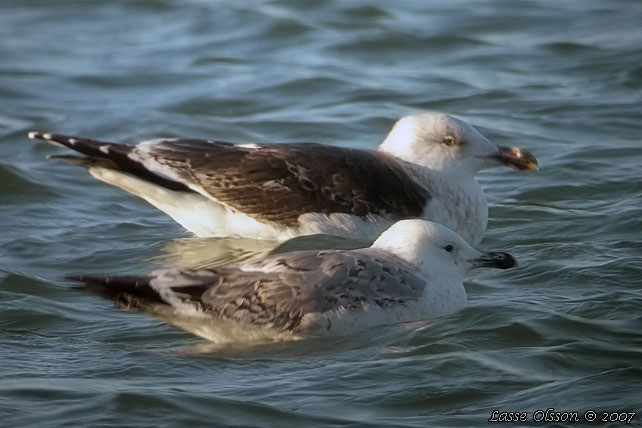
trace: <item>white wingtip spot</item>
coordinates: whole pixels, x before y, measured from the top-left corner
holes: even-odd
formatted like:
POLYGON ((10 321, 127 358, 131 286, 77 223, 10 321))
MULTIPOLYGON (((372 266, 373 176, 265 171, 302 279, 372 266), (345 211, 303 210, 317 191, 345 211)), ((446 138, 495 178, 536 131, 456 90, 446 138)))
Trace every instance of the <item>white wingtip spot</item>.
POLYGON ((106 154, 109 154, 109 145, 103 145, 99 147, 99 149, 100 151, 106 154))
POLYGON ((44 139, 49 140, 53 139, 52 138, 52 134, 48 133, 46 133, 42 135, 44 139))
POLYGON ((71 144, 74 145, 78 142, 77 139, 73 138, 71 138, 67 141, 71 144))
POLYGON ((35 139, 37 138, 37 134, 39 133, 33 131, 28 133, 28 138, 31 139, 35 139))

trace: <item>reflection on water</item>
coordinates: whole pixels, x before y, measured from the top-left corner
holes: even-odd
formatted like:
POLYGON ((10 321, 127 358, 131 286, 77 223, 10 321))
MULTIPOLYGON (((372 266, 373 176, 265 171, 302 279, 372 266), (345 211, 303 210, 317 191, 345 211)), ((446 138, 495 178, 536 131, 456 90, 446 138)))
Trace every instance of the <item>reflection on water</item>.
POLYGON ((392 325, 384 325, 362 330, 358 335, 334 336, 320 336, 308 335, 304 337, 293 336, 263 337, 255 337, 250 342, 243 339, 247 336, 242 334, 235 338, 228 336, 230 340, 222 342, 206 342, 184 345, 170 351, 181 355, 200 356, 216 358, 287 358, 310 357, 327 357, 338 354, 343 354, 365 348, 374 341, 380 346, 380 351, 393 357, 397 354, 402 354, 408 350, 398 342, 406 341, 414 336, 424 334, 425 329, 433 322, 427 320, 403 323, 392 325))
POLYGON ((194 269, 212 267, 228 264, 236 264, 249 261, 270 255, 294 251, 313 250, 327 250, 332 249, 347 250, 366 247, 370 245, 371 241, 324 235, 312 235, 293 238, 282 243, 277 241, 225 237, 221 238, 181 238, 168 241, 161 249, 162 254, 141 260, 150 267, 155 268, 177 267, 194 269))
POLYGON ((228 264, 249 261, 266 255, 278 245, 277 241, 257 240, 246 238, 225 238, 181 238, 168 241, 161 249, 162 254, 144 260, 150 263, 150 267, 177 267, 194 269, 212 267, 228 264))

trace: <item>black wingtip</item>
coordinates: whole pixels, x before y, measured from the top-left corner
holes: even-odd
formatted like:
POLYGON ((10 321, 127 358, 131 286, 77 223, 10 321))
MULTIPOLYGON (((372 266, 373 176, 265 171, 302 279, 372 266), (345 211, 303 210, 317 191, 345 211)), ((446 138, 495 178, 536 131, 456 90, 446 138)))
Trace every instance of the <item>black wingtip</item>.
POLYGON ((62 277, 62 280, 76 283, 72 288, 75 290, 87 291, 111 299, 114 297, 114 293, 110 291, 107 285, 107 276, 105 275, 68 274, 62 277))
POLYGON ((47 133, 32 131, 27 134, 29 139, 40 139, 45 141, 53 145, 60 147, 67 148, 83 152, 82 151, 82 147, 76 147, 76 144, 80 146, 90 141, 93 143, 101 144, 101 142, 70 136, 59 134, 51 133, 47 133))
POLYGON ((85 138, 53 133, 45 133, 33 131, 27 134, 30 139, 41 139, 52 145, 76 151, 88 156, 103 158, 118 158, 126 155, 131 151, 132 146, 125 144, 114 143, 110 142, 85 138))
MULTIPOLYGON (((117 275, 91 274, 71 274, 63 276, 63 280, 76 282, 82 284, 75 287, 76 288, 91 292, 117 302, 122 302, 124 294, 128 301, 134 298, 149 302, 164 303, 159 294, 150 285, 153 276, 133 275, 125 275, 121 276, 117 275)), ((132 306, 130 301, 128 308, 132 306)))
POLYGON ((136 146, 90 139, 50 133, 45 133, 33 131, 28 133, 29 139, 41 139, 52 145, 73 150, 86 156, 86 159, 73 156, 48 156, 48 158, 58 159, 71 164, 87 168, 94 167, 99 167, 121 171, 132 175, 149 182, 174 191, 195 192, 184 183, 167 178, 162 174, 158 174, 150 170, 139 160, 128 156, 136 146))
POLYGON ((43 134, 43 133, 35 131, 30 131, 32 132, 28 132, 28 138, 31 139, 44 139, 43 134))
POLYGON ((33 140, 38 139, 47 141, 53 144, 62 142, 59 140, 65 141, 70 139, 73 140, 78 138, 59 134, 52 133, 48 133, 36 131, 31 131, 27 133, 28 138, 33 140))

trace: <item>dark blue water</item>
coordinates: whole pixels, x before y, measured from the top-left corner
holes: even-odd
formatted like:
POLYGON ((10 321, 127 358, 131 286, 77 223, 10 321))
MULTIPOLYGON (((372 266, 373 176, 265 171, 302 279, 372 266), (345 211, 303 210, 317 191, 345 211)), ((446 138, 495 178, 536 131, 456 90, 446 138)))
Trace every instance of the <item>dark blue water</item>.
MULTIPOLYGON (((621 422, 601 423, 602 411, 642 413, 642 179, 642 3, 638 1, 324 1, 204 1, 152 0, 110 1, 1 1, 0 6, 0 419, 8 427, 191 426, 486 426, 493 410, 528 412, 528 422, 507 425, 560 425, 532 422, 537 410, 577 411, 583 426, 585 411, 595 410, 599 419, 589 426, 623 426, 621 422), (192 239, 174 222, 139 199, 92 179, 85 171, 45 158, 63 150, 26 139, 27 131, 39 130, 128 142, 164 136, 214 137, 239 142, 312 141, 374 149, 398 116, 424 111, 452 113, 472 123, 495 143, 528 148, 539 158, 541 170, 537 175, 495 169, 479 176, 491 204, 489 229, 481 247, 512 252, 523 266, 517 271, 474 272, 466 283, 470 307, 449 317, 359 332, 349 337, 266 344, 214 345, 144 315, 125 312, 108 302, 75 290, 58 278, 68 272, 143 272, 155 264, 196 264, 205 251, 224 242, 192 239)), ((642 414, 635 414, 630 425, 642 426, 642 414)))

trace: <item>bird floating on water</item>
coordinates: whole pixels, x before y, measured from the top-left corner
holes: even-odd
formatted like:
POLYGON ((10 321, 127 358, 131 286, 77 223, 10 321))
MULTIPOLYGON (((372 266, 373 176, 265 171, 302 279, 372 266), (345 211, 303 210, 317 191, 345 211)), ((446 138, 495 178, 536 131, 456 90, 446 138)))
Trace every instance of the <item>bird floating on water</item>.
POLYGON ((106 142, 57 134, 30 132, 29 137, 77 151, 86 157, 54 156, 59 159, 87 168, 92 176, 142 198, 170 216, 198 237, 231 236, 284 240, 301 235, 328 234, 373 240, 396 220, 418 218, 438 222, 452 229, 474 246, 479 243, 487 226, 488 212, 485 196, 474 175, 482 169, 504 165, 520 170, 538 170, 538 163, 534 156, 524 149, 496 146, 466 122, 445 114, 425 113, 402 117, 394 126, 377 150, 365 150, 313 143, 236 144, 216 140, 176 138, 151 140, 135 145, 106 142))
POLYGON ((264 337, 283 335, 305 335, 344 334, 375 325, 427 319, 449 314, 466 306, 467 299, 463 283, 464 276, 470 269, 482 267, 505 269, 516 267, 518 262, 509 254, 500 252, 481 252, 471 247, 456 233, 437 223, 415 219, 399 221, 381 234, 371 247, 353 250, 297 251, 272 256, 242 264, 203 269, 165 269, 138 276, 86 275, 70 275, 65 278, 85 283, 87 288, 113 300, 126 309, 134 309, 149 313, 210 340, 220 341, 220 323, 234 324, 233 331, 242 332, 241 336, 264 337))

